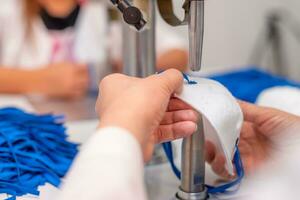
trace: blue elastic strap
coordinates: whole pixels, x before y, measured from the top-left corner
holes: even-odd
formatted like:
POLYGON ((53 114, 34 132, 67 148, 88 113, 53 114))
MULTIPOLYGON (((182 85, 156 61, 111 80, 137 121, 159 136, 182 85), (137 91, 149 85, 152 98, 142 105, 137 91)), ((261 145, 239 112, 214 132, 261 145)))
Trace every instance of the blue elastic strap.
MULTIPOLYGON (((236 148, 236 150, 233 161, 234 164, 236 169, 237 178, 231 182, 222 185, 216 186, 212 186, 206 185, 209 194, 229 193, 235 192, 237 190, 232 187, 237 186, 239 186, 244 176, 244 172, 243 165, 241 160, 240 153, 238 148, 236 148)), ((178 179, 181 179, 181 173, 180 171, 175 164, 173 154, 172 146, 171 142, 165 142, 167 143, 163 143, 163 148, 168 159, 170 163, 172 169, 174 173, 178 179)))
POLYGON ((9 195, 8 200, 16 199, 17 196, 21 196, 27 194, 39 195, 38 187, 47 183, 51 184, 58 187, 60 183, 60 179, 66 174, 77 152, 78 145, 67 141, 66 129, 63 125, 64 116, 28 114, 19 109, 13 108, 4 108, 0 110, 0 193, 5 193, 9 195))
POLYGON ((171 142, 167 142, 162 144, 166 155, 167 155, 167 158, 169 162, 174 173, 178 179, 181 179, 181 173, 179 169, 177 167, 174 162, 173 151, 173 150, 171 142))
MULTIPOLYGON (((231 182, 222 185, 216 186, 212 186, 206 185, 209 194, 231 193, 237 191, 238 187, 242 180, 244 176, 244 170, 238 147, 237 145, 235 151, 235 152, 233 160, 234 166, 235 164, 237 178, 231 182)), ((181 179, 181 173, 180 171, 177 167, 174 161, 173 153, 172 144, 171 142, 167 142, 162 144, 166 155, 169 162, 174 173, 178 179, 181 179)), ((197 84, 197 82, 189 79, 188 75, 184 74, 183 75, 183 76, 185 80, 188 84, 197 84)))

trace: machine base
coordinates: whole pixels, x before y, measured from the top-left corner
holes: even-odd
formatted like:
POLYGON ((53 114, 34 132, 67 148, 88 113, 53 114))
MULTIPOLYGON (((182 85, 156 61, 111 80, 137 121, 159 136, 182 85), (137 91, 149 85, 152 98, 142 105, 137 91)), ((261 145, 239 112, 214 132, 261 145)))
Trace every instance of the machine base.
POLYGON ((196 193, 187 193, 181 190, 178 191, 176 195, 176 200, 206 200, 208 198, 207 189, 206 187, 202 192, 196 193))

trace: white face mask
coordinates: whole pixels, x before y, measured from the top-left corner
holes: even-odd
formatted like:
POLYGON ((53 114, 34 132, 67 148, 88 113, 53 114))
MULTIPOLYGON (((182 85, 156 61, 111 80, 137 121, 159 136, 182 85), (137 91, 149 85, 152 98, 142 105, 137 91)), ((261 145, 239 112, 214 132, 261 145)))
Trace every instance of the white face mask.
POLYGON ((194 78, 193 76, 192 80, 197 82, 197 84, 191 84, 185 83, 181 92, 175 96, 177 97, 193 107, 197 111, 202 114, 203 118, 204 128, 205 140, 212 142, 215 146, 218 152, 223 153, 226 159, 226 167, 229 173, 233 175, 234 171, 232 160, 235 152, 235 148, 239 138, 240 134, 241 127, 243 122, 243 115, 241 110, 235 98, 231 94, 224 86, 217 82, 212 80, 201 78, 194 78))

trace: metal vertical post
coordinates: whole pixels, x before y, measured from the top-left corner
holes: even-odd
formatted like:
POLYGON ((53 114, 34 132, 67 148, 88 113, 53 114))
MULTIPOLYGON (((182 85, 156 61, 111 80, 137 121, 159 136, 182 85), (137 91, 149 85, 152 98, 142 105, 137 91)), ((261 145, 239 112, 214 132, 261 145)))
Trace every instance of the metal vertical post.
POLYGON ((143 13, 145 13, 147 24, 140 32, 131 27, 127 24, 123 23, 123 59, 124 65, 123 72, 128 75, 132 76, 141 77, 145 77, 155 73, 156 56, 155 45, 155 0, 143 0, 142 2, 135 0, 131 1, 136 5, 141 5, 143 13))
MULTIPOLYGON (((183 140, 182 149, 182 163, 181 184, 180 189, 176 196, 179 200, 203 200, 207 199, 207 191, 205 187, 205 157, 204 153, 205 149, 204 144, 205 140, 204 133, 203 120, 201 115, 198 124, 198 128, 196 132, 191 136, 183 140)), ((189 68, 193 71, 198 71, 201 69, 202 55, 203 42, 204 28, 204 0, 190 0, 189 18, 188 22, 189 28, 189 68)))

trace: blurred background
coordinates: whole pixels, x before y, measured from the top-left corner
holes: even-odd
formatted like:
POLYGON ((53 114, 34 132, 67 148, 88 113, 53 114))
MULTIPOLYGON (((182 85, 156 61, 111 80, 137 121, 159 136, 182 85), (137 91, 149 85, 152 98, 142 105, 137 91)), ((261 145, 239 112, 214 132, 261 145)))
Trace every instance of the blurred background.
MULTIPOLYGON (((69 120, 88 119, 97 118, 93 107, 98 93, 97 88, 99 81, 105 76, 114 72, 123 72, 123 53, 131 51, 130 47, 123 47, 122 28, 123 21, 117 9, 107 0, 1 0, 0 12, 0 105, 7 106, 25 103, 11 103, 26 100, 35 111, 42 112, 52 112, 65 114, 69 120)), ((205 5, 205 19, 203 57, 202 68, 199 76, 207 76, 221 82, 238 98, 255 103, 262 91, 278 86, 292 86, 298 90, 300 77, 300 16, 299 12, 300 2, 296 0, 206 0, 205 5), (234 86, 241 85, 240 89, 234 86), (246 69, 251 71, 242 71, 246 69)), ((188 26, 172 27, 163 21, 156 8, 157 12, 156 37, 156 71, 172 68, 176 68, 182 71, 187 71, 188 57, 188 26)), ((175 12, 179 17, 183 17, 182 0, 173 0, 175 12)), ((297 90, 296 97, 300 99, 300 92, 297 90)), ((270 96, 272 100, 277 97, 270 96)))
MULTIPOLYGON (((246 0, 210 0, 206 1, 205 22, 205 33, 203 57, 203 69, 212 68, 224 68, 239 67, 251 65, 255 65, 265 69, 280 73, 296 80, 300 79, 300 72, 299 68, 300 60, 299 52, 300 48, 300 15, 298 11, 300 6, 300 2, 296 0, 254 0, 250 1, 246 0), (273 24, 275 26, 278 36, 271 33, 273 24)), ((186 30, 183 26, 178 32, 185 38, 186 30)), ((182 14, 180 7, 177 7, 177 14, 182 14)), ((181 2, 179 0, 174 1, 181 2)))
MULTIPOLYGON (((1 0, 0 9, 0 107, 17 107, 27 111, 38 113, 53 113, 65 116, 70 140, 77 143, 84 143, 98 126, 98 117, 95 111, 95 104, 98 94, 98 85, 100 80, 111 73, 124 71, 124 54, 132 51, 135 43, 128 46, 124 45, 123 35, 127 32, 121 29, 124 23, 117 8, 112 5, 110 0, 1 0)), ((164 22, 157 10, 156 39, 156 55, 155 72, 171 68, 176 68, 193 76, 207 77, 220 82, 238 99, 265 106, 275 107, 300 116, 300 0, 205 0, 205 18, 203 56, 202 68, 199 73, 189 73, 188 68, 188 26, 173 27, 164 22)), ((167 164, 164 170, 148 168, 146 176, 150 199, 159 199, 160 191, 166 195, 160 199, 165 199, 176 192, 178 185, 167 164)), ((173 0, 176 14, 183 19, 184 13, 182 8, 183 0, 173 0)), ((162 152, 156 151, 154 157, 159 162, 167 160, 160 156, 162 152)), ((41 199, 54 199, 43 197, 45 192, 41 192, 41 199)), ((141 53, 132 59, 145 55, 141 53)))

